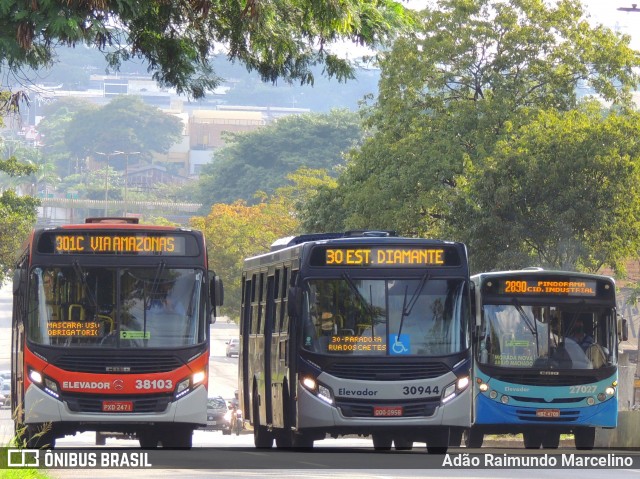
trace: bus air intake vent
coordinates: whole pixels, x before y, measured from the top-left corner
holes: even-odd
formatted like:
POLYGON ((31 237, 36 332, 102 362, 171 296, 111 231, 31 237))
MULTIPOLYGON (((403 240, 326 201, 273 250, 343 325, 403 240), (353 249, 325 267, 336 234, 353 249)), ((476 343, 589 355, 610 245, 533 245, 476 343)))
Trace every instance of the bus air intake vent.
POLYGON ((333 376, 345 379, 381 381, 391 381, 425 379, 439 377, 451 371, 445 364, 438 362, 434 363, 420 362, 404 362, 396 361, 390 362, 387 360, 377 361, 374 359, 369 359, 366 363, 356 362, 333 363, 327 366, 326 372, 333 376))
POLYGON ((100 373, 135 374, 168 372, 183 366, 183 362, 177 357, 170 355, 138 356, 118 355, 78 355, 68 354, 59 357, 52 363, 57 367, 66 371, 90 373, 100 373))

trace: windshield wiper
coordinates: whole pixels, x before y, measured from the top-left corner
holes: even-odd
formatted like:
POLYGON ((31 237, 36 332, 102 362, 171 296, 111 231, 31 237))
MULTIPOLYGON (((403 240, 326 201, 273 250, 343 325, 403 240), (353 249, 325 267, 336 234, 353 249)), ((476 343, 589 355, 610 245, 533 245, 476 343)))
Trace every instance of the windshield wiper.
POLYGON ((425 273, 422 277, 419 284, 408 303, 407 304, 408 290, 408 283, 405 287, 402 310, 399 328, 397 335, 396 341, 398 341, 403 327, 404 318, 410 315, 414 306, 416 305, 417 300, 429 278, 429 273, 425 273))
POLYGON ((373 336, 373 319, 374 315, 373 306, 369 303, 367 301, 361 293, 351 278, 348 273, 344 272, 342 276, 345 280, 350 288, 355 294, 360 302, 364 307, 366 311, 369 315, 371 324, 372 334, 373 336))
POLYGON ((97 299, 90 287, 84 275, 84 272, 78 260, 74 260, 72 264, 74 271, 81 282, 83 288, 85 292, 85 296, 89 299, 90 303, 94 308, 96 316, 98 313, 98 306, 97 299))
POLYGON ((531 333, 535 337, 536 343, 536 351, 538 357, 539 355, 539 339, 537 331, 537 325, 534 317, 533 324, 531 318, 527 315, 516 298, 513 298, 512 302, 518 312, 524 320, 527 327, 531 333))

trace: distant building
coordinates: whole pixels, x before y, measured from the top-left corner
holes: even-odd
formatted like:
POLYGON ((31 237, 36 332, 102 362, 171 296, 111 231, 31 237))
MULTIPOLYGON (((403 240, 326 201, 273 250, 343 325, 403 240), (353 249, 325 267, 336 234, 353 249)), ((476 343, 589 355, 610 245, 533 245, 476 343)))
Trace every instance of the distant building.
POLYGON ((194 150, 212 150, 224 146, 223 133, 236 133, 256 130, 265 126, 266 122, 261 112, 255 111, 232 111, 210 110, 194 110, 191 114, 189 121, 190 148, 194 150))

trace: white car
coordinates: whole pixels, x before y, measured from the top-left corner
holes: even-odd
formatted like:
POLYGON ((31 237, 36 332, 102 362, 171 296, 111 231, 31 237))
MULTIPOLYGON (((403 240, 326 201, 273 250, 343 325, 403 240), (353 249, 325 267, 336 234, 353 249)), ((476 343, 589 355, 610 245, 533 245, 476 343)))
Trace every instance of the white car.
POLYGON ((7 379, 0 387, 0 407, 7 408, 11 407, 11 387, 10 383, 7 379))

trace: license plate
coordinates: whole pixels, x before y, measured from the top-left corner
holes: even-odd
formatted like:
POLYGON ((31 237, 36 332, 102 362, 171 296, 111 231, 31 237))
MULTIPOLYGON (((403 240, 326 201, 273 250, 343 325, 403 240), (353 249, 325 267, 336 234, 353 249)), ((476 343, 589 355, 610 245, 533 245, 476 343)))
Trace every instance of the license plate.
POLYGON ((210 425, 215 425, 217 424, 216 421, 210 421, 212 420, 208 421, 210 425))
POLYGON ((558 409, 540 409, 536 410, 536 417, 551 418, 559 418, 560 416, 560 410, 558 409))
POLYGON ((102 401, 102 412, 133 412, 133 401, 102 401))
POLYGON ((403 410, 402 406, 375 406, 373 409, 373 413, 374 417, 398 417, 403 415, 403 410))

